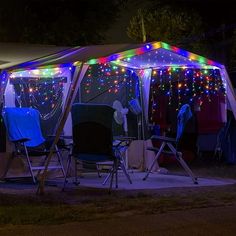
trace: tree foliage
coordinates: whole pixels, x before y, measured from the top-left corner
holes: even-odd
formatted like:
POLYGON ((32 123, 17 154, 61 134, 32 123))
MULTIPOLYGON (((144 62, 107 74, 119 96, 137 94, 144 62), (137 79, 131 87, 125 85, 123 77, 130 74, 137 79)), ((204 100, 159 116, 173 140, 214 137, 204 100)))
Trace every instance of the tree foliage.
POLYGON ((202 26, 201 17, 197 13, 191 12, 191 14, 187 11, 178 9, 168 6, 164 6, 154 10, 147 9, 145 10, 138 10, 136 15, 132 18, 129 25, 127 29, 127 33, 130 38, 137 42, 142 42, 142 25, 141 27, 142 17, 145 26, 145 30, 147 41, 162 41, 182 47, 186 47, 191 50, 194 49, 199 52, 201 47, 200 47, 199 43, 200 42, 196 43, 194 38, 196 35, 200 35, 203 30, 202 26))
POLYGON ((230 55, 230 66, 231 70, 236 71, 236 31, 235 29, 234 34, 232 38, 232 49, 230 55))
POLYGON ((89 0, 36 0, 8 0, 1 3, 0 12, 0 41, 48 44, 63 45, 78 45, 97 44, 103 41, 105 31, 112 25, 119 13, 120 0, 89 0))

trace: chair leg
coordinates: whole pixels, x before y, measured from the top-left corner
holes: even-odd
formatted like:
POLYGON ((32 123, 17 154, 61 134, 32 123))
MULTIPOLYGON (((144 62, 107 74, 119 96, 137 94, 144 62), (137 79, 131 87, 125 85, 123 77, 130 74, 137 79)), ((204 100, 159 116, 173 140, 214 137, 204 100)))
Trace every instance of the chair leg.
POLYGON ((112 170, 111 175, 110 185, 109 192, 111 192, 113 183, 114 174, 116 170, 115 164, 114 162, 112 170))
POLYGON ((96 163, 97 173, 99 178, 103 177, 102 176, 100 172, 100 167, 99 166, 101 165, 97 164, 96 163))
POLYGON ((174 153, 177 160, 179 162, 186 172, 191 178, 194 184, 198 184, 197 178, 195 176, 191 170, 182 157, 182 154, 178 153, 174 147, 171 143, 167 143, 168 146, 173 153, 174 153))
POLYGON ((123 162, 120 162, 120 166, 124 173, 126 177, 130 183, 131 185, 132 183, 129 173, 128 175, 128 173, 126 168, 125 167, 123 162))
POLYGON ((61 167, 61 172, 62 170, 63 177, 65 177, 65 173, 66 175, 62 160, 62 157, 60 152, 56 144, 55 147, 55 148, 58 159, 58 161, 61 167))
POLYGON ((115 171, 116 177, 115 175, 116 179, 116 188, 118 188, 118 171, 119 165, 118 164, 118 160, 116 160, 115 163, 116 167, 115 165, 115 169, 116 173, 115 171))
POLYGON ((111 177, 113 170, 114 167, 112 167, 109 173, 104 180, 102 184, 103 185, 105 185, 110 177, 111 177))
POLYGON ((66 186, 68 173, 71 162, 71 155, 69 155, 67 162, 67 166, 65 175, 64 182, 63 186, 62 191, 64 191, 66 186))
POLYGON ((15 157, 15 153, 13 152, 10 156, 7 162, 7 164, 4 172, 0 179, 4 179, 6 176, 9 170, 13 160, 15 157))
POLYGON ((77 174, 78 170, 77 165, 78 165, 78 161, 76 160, 75 160, 75 185, 79 185, 80 182, 78 180, 78 172, 77 174))
MULTIPOLYGON (((36 178, 38 178, 42 170, 43 169, 39 169, 36 175, 36 178)), ((44 159, 42 167, 43 165, 44 167, 47 159, 47 154, 44 159)))
POLYGON ((32 170, 32 166, 30 160, 27 149, 24 143, 24 148, 26 156, 26 157, 28 164, 30 173, 32 177, 33 183, 36 184, 36 180, 32 170))
POLYGON ((166 144, 166 142, 163 142, 160 148, 153 161, 150 168, 149 167, 148 171, 143 179, 144 180, 146 180, 151 172, 154 166, 155 162, 157 162, 160 155, 166 144))

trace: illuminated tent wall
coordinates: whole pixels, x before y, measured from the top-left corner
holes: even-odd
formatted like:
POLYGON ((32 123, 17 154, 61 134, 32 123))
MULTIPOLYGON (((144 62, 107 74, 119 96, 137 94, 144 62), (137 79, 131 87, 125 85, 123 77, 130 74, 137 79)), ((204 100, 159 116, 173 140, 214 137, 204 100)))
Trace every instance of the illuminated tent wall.
MULTIPOLYGON (((69 48, 67 47, 61 47, 45 45, 32 45, 16 43, 0 43, 0 114, 1 112, 4 101, 4 93, 8 80, 8 76, 5 70, 10 67, 29 61, 35 60, 37 58, 47 58, 48 55, 54 54, 58 56, 61 52, 65 53, 69 48)), ((0 153, 5 151, 5 147, 6 145, 4 137, 5 131, 1 117, 0 120, 0 133, 1 137, 0 142, 0 153)))
MULTIPOLYGON (((133 70, 122 66, 113 65, 111 62, 106 64, 98 64, 90 65, 81 83, 80 88, 80 95, 76 96, 76 101, 80 97, 80 101, 84 103, 91 103, 106 104, 112 106, 114 101, 116 100, 120 101, 123 107, 129 107, 129 103, 134 99, 140 100, 139 77, 137 73, 133 70)), ((141 117, 129 111, 127 115, 128 127, 128 135, 137 137, 141 135, 141 132, 138 132, 138 119, 141 117)), ((114 120, 113 127, 113 131, 114 135, 125 135, 122 125, 118 125, 114 120)))
POLYGON ((61 47, 45 45, 32 45, 28 44, 12 43, 0 43, 0 70, 1 74, 0 89, 0 105, 1 103, 2 105, 5 86, 5 82, 7 81, 6 74, 5 70, 16 65, 17 65, 21 64, 23 67, 25 62, 29 62, 36 59, 37 58, 44 58, 44 60, 50 55, 54 54, 54 56, 59 55, 63 50, 63 53, 68 52, 66 51, 70 49, 67 47, 61 47))
POLYGON ((41 125, 44 136, 51 135, 53 134, 59 118, 63 110, 63 105, 65 104, 65 100, 67 96, 68 90, 71 80, 71 67, 57 68, 58 67, 54 68, 37 69, 26 71, 15 72, 9 76, 8 82, 6 86, 5 93, 5 107, 32 107, 39 110, 41 119, 41 125))
MULTIPOLYGON (((141 100, 143 108, 143 114, 144 122, 148 122, 148 115, 150 112, 149 106, 150 88, 151 81, 155 73, 166 70, 187 70, 201 70, 205 70, 206 74, 210 71, 216 71, 220 73, 220 81, 218 75, 213 85, 206 86, 204 78, 204 89, 210 93, 217 87, 222 90, 225 94, 235 117, 236 117, 235 95, 229 78, 224 66, 216 62, 207 59, 203 57, 166 44, 162 42, 154 42, 137 45, 110 45, 90 46, 71 49, 70 52, 49 58, 36 60, 13 67, 8 70, 10 76, 14 78, 16 71, 25 71, 30 74, 32 70, 43 69, 49 66, 53 68, 67 68, 68 71, 71 66, 72 75, 70 84, 68 90, 67 98, 65 99, 64 110, 59 120, 58 127, 56 131, 56 137, 53 146, 57 141, 60 134, 63 130, 70 112, 71 106, 77 95, 78 89, 80 97, 83 89, 88 91, 90 85, 80 86, 86 79, 86 73, 95 65, 112 67, 118 74, 124 70, 133 70, 138 75, 141 91, 141 100)), ((226 105, 221 112, 226 114, 226 105)), ((86 84, 93 83, 93 79, 86 84)), ((186 85, 182 84, 180 89, 186 85)), ((50 161, 49 157, 46 167, 50 161)), ((204 71, 199 72, 204 75, 204 71)), ((42 182, 44 182, 45 173, 42 182)), ((116 87, 115 83, 112 88, 116 87)), ((109 74, 105 77, 109 78, 109 74)), ((101 85, 102 88, 102 80, 101 85)))

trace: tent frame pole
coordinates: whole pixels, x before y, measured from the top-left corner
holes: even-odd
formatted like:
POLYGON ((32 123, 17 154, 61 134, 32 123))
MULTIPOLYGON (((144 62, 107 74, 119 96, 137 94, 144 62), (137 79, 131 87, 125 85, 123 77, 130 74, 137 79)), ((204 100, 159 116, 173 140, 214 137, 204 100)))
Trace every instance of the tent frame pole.
POLYGON ((66 101, 65 108, 65 109, 62 115, 56 131, 55 137, 45 164, 45 168, 39 180, 39 184, 37 190, 37 194, 44 194, 45 181, 47 176, 48 167, 53 155, 54 151, 54 149, 59 139, 64 127, 66 121, 71 109, 74 100, 77 94, 78 88, 79 90, 80 83, 87 69, 83 62, 80 66, 76 66, 75 69, 72 79, 71 86, 70 86, 66 101), (85 69, 84 73, 82 73, 84 68, 86 68, 85 69))

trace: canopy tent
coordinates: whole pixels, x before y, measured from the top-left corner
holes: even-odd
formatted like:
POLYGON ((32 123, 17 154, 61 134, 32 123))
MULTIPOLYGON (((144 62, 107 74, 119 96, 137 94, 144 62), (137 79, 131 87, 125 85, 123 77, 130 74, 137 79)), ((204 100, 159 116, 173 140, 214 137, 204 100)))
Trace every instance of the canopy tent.
MULTIPOLYGON (((12 78, 27 77, 39 78, 44 73, 51 73, 51 70, 54 70, 53 76, 55 74, 55 70, 64 70, 66 68, 71 71, 71 82, 68 88, 68 92, 64 104, 64 108, 57 127, 55 140, 53 146, 57 143, 59 136, 63 129, 70 111, 71 106, 77 94, 77 91, 80 87, 82 81, 89 67, 95 65, 112 65, 121 70, 128 69, 136 71, 139 77, 141 91, 142 93, 141 100, 144 110, 144 116, 148 121, 149 96, 151 76, 153 69, 179 68, 184 69, 190 68, 194 69, 219 70, 221 76, 222 84, 226 90, 226 95, 235 117, 236 117, 235 94, 226 70, 224 66, 216 62, 207 59, 203 57, 166 44, 162 42, 153 42, 136 45, 106 45, 82 47, 78 48, 78 47, 70 49, 70 51, 35 60, 8 68, 7 71, 12 78)), ((45 181, 45 172, 44 172, 42 183, 45 181)), ((48 158, 46 166, 50 163, 50 158, 48 158)), ((81 95, 81 90, 79 94, 81 95)))
POLYGON ((146 120, 148 120, 148 109, 151 71, 154 69, 171 67, 172 68, 190 68, 219 69, 221 74, 222 80, 227 88, 227 97, 235 115, 236 113, 234 106, 232 106, 235 100, 233 90, 231 84, 224 66, 216 62, 207 59, 203 57, 166 44, 161 42, 153 42, 153 43, 134 45, 123 44, 115 45, 102 45, 96 46, 78 47, 65 51, 60 54, 55 54, 48 57, 39 59, 11 67, 9 70, 14 71, 15 76, 29 76, 31 71, 35 74, 34 77, 41 76, 45 71, 41 70, 41 72, 33 69, 45 68, 47 70, 53 67, 56 68, 73 68, 81 63, 84 63, 84 70, 88 65, 92 66, 98 64, 105 64, 107 63, 125 68, 129 68, 136 71, 139 71, 140 82, 142 83, 142 93, 144 112, 146 120), (27 74, 16 73, 17 70, 25 70, 27 74))
POLYGON ((67 47, 62 47, 50 45, 34 45, 15 43, 0 43, 0 70, 1 70, 30 61, 34 60, 37 58, 47 58, 47 56, 61 52, 65 53, 68 48, 68 50, 71 48, 67 47))

